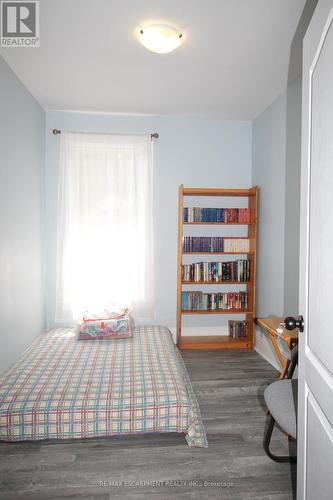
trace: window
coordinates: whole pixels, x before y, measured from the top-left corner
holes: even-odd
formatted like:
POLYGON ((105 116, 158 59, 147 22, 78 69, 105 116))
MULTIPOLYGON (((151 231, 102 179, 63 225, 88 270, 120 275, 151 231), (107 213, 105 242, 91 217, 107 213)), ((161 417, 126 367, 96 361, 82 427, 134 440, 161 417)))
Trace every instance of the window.
POLYGON ((128 306, 137 317, 146 318, 153 318, 153 246, 152 223, 152 177, 151 140, 142 136, 133 136, 67 133, 63 133, 61 138, 58 198, 57 269, 56 323, 72 322, 87 310, 118 309, 128 306))

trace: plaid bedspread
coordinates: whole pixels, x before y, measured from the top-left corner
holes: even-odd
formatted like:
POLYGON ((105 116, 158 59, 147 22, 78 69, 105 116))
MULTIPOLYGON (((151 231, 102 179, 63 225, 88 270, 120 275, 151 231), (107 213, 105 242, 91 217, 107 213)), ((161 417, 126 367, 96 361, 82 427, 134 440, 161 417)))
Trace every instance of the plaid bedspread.
POLYGON ((15 365, 0 377, 0 439, 9 441, 83 438, 124 434, 174 432, 185 433, 188 445, 206 447, 207 443, 198 405, 184 364, 167 328, 158 326, 134 328, 132 338, 108 340, 78 341, 72 329, 55 329, 40 335, 22 355, 15 365))

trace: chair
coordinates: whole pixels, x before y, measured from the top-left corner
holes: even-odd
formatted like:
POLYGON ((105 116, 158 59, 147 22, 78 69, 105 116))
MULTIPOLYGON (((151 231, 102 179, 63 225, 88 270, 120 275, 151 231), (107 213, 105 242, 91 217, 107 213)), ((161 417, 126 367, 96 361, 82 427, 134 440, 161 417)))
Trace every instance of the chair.
POLYGON ((277 456, 272 453, 269 447, 275 423, 280 427, 282 431, 286 432, 290 438, 296 440, 297 436, 297 393, 298 389, 297 385, 298 379, 292 379, 298 360, 298 345, 291 350, 291 360, 288 372, 287 378, 283 380, 279 380, 269 385, 264 392, 264 396, 269 415, 268 425, 266 425, 263 442, 263 446, 266 453, 272 460, 279 462, 296 462, 297 456, 277 456))

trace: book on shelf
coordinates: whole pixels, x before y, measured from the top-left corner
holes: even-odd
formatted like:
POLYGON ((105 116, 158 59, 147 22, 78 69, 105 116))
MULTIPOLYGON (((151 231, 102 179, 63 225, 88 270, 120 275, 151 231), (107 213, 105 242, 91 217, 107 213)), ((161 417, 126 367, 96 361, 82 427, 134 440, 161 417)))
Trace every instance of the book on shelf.
POLYGON ((228 281, 243 282, 248 282, 250 279, 250 260, 246 259, 239 259, 234 261, 200 262, 190 264, 182 265, 182 281, 187 282, 211 282, 211 283, 228 281))
POLYGON ((182 291, 182 311, 201 310, 206 311, 215 310, 246 310, 248 306, 248 293, 243 291, 239 292, 217 293, 206 293, 199 291, 188 291, 186 292, 182 291))
POLYGON ((183 210, 183 223, 203 223, 207 222, 222 223, 233 223, 246 224, 250 223, 251 217, 251 212, 249 208, 212 208, 190 207, 185 207, 183 210))
POLYGON ((244 320, 245 321, 233 320, 229 320, 228 322, 228 326, 229 336, 233 338, 244 338, 248 336, 248 321, 244 320))
POLYGON ((244 253, 248 253, 250 246, 250 242, 249 238, 241 237, 222 237, 190 236, 184 236, 182 240, 183 253, 198 253, 205 252, 203 253, 218 252, 236 253, 239 252, 244 253))

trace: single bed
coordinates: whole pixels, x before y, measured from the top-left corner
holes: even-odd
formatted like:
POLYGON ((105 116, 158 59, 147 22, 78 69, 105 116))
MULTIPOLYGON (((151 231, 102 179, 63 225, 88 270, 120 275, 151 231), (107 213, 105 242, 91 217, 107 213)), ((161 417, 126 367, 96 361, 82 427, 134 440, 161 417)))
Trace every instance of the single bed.
POLYGON ((189 446, 207 447, 207 441, 198 405, 183 361, 168 329, 159 325, 134 328, 132 337, 123 339, 77 341, 74 329, 61 329, 51 330, 39 336, 14 365, 0 377, 0 440, 11 441, 84 438, 130 434, 177 432, 185 434, 189 446))

